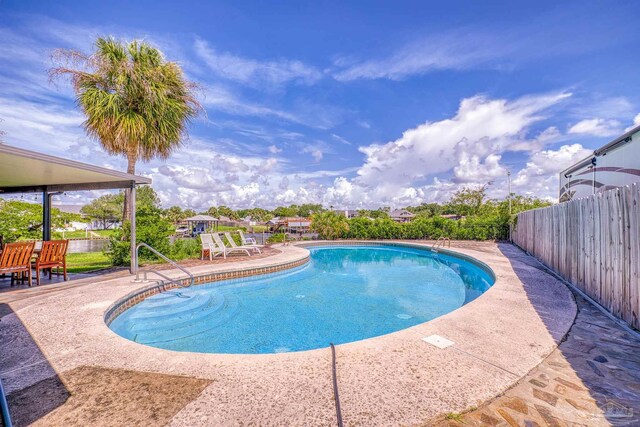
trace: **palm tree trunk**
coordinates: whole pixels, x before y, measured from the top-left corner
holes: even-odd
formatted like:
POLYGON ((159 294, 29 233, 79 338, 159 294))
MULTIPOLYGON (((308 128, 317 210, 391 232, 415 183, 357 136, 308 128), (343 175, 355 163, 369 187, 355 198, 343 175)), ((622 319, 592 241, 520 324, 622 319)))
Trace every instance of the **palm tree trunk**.
MULTIPOLYGON (((125 189, 124 195, 123 218, 123 223, 131 220, 131 214, 129 206, 130 205, 129 201, 131 193, 131 189, 125 189)), ((137 157, 136 153, 129 152, 127 155, 127 174, 135 174, 135 168, 137 157)))

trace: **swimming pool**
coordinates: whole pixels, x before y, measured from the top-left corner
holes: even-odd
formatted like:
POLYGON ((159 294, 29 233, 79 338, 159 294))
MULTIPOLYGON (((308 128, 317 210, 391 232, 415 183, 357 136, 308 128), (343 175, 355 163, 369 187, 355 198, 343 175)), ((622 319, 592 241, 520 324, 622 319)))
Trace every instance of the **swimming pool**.
POLYGON ((492 285, 494 280, 488 269, 466 259, 443 253, 434 253, 428 250, 401 246, 329 246, 309 248, 311 255, 309 263, 297 268, 273 274, 215 282, 151 296, 115 318, 109 326, 116 333, 136 342, 168 350, 214 353, 272 353, 307 350, 360 340, 390 333, 434 319, 460 307, 478 297, 492 285))

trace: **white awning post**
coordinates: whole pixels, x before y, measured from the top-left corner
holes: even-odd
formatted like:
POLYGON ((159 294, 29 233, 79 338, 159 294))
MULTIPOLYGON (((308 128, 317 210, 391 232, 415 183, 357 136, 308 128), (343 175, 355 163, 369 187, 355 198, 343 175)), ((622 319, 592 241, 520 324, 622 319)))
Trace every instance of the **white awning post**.
POLYGON ((129 207, 131 219, 130 224, 130 240, 131 260, 130 273, 134 275, 137 274, 138 268, 138 262, 136 250, 136 187, 135 182, 133 182, 130 191, 129 203, 130 205, 129 207))

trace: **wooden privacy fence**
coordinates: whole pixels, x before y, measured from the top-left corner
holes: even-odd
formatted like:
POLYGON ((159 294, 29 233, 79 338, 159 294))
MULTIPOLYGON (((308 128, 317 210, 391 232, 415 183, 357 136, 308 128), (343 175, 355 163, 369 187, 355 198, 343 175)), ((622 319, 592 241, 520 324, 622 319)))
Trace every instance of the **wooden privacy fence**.
POLYGON ((514 243, 541 261, 558 274, 573 284, 614 314, 636 328, 640 330, 640 184, 606 191, 587 198, 574 200, 549 207, 519 213, 513 236, 514 243))

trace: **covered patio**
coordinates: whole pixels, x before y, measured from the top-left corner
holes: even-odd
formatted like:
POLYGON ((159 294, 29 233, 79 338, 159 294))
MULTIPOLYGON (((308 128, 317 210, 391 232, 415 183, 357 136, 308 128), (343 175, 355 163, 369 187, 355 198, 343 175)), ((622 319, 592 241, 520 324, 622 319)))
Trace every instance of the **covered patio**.
POLYGON ((0 144, 0 197, 11 194, 42 193, 43 216, 42 221, 42 241, 51 240, 51 220, 52 196, 66 192, 75 191, 118 189, 124 189, 130 191, 131 233, 131 270, 133 274, 137 264, 135 247, 136 243, 136 185, 151 184, 151 179, 85 163, 66 159, 11 146, 0 144))

